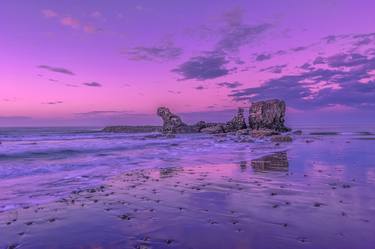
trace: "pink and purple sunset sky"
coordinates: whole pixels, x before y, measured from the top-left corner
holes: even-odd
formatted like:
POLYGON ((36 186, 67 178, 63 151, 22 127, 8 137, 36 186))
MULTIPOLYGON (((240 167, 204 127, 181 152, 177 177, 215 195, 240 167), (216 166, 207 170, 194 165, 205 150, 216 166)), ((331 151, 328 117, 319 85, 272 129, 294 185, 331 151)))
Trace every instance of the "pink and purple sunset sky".
POLYGON ((221 121, 228 120, 236 107, 248 107, 250 102, 270 98, 280 98, 286 101, 288 108, 288 116, 292 122, 304 121, 325 122, 373 122, 375 118, 375 1, 371 0, 266 0, 228 0, 223 1, 193 0, 126 0, 120 1, 86 0, 47 1, 5 0, 0 2, 0 126, 34 126, 138 124, 154 124, 160 122, 155 114, 156 107, 163 105, 182 115, 188 123, 202 119, 221 121))

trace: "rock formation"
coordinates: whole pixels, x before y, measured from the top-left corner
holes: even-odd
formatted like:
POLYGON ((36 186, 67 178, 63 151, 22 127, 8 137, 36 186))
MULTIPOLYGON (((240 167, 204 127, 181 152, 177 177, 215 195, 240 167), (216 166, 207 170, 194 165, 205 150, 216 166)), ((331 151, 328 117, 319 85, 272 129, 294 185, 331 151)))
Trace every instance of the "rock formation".
MULTIPOLYGON (((244 110, 240 107, 237 113, 228 123, 210 123, 203 121, 201 121, 193 125, 188 125, 182 121, 180 117, 172 112, 166 107, 159 107, 157 110, 157 115, 161 117, 163 121, 163 126, 113 126, 104 128, 103 131, 108 132, 161 132, 166 134, 185 133, 196 133, 200 132, 213 134, 228 133, 236 134, 238 136, 242 136, 251 135, 251 137, 260 138, 270 136, 280 135, 281 132, 285 132, 290 130, 284 124, 286 106, 284 101, 276 99, 264 101, 256 102, 251 105, 249 113, 249 125, 247 125, 244 115, 244 110)), ((284 137, 277 137, 272 140, 279 140, 288 141, 291 139, 284 137)))
POLYGON ((253 103, 250 108, 249 115, 249 128, 254 130, 267 129, 282 132, 291 130, 284 126, 286 106, 284 101, 276 99, 272 99, 274 100, 261 101, 253 103))
POLYGON ((235 132, 241 130, 248 128, 247 127, 244 115, 244 111, 242 108, 238 108, 238 113, 234 116, 232 120, 228 122, 227 123, 224 128, 225 132, 235 132))
POLYGON ((180 117, 175 114, 174 114, 166 107, 159 107, 157 110, 157 115, 161 117, 163 121, 163 125, 162 132, 165 133, 185 133, 194 132, 194 127, 190 126, 189 126, 182 121, 180 117))

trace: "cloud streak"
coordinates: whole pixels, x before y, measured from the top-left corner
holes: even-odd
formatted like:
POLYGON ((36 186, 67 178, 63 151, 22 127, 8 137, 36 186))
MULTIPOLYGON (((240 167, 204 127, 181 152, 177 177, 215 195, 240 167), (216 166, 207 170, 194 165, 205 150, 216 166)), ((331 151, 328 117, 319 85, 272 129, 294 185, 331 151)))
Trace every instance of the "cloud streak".
POLYGON ((229 89, 232 89, 237 88, 241 86, 242 86, 242 84, 236 81, 237 82, 226 82, 218 83, 217 85, 221 87, 225 87, 229 89))
POLYGON ((62 101, 51 101, 49 102, 45 102, 41 104, 52 105, 56 105, 61 104, 64 102, 62 101))
POLYGON ((186 80, 193 79, 201 81, 210 79, 214 79, 229 74, 230 70, 225 67, 229 62, 224 55, 213 53, 207 53, 203 55, 190 58, 189 60, 180 65, 175 69, 171 71, 177 73, 183 77, 182 80, 186 80))
POLYGON ((245 11, 240 8, 236 8, 225 13, 222 17, 225 23, 223 27, 219 29, 220 36, 221 36, 216 45, 215 51, 234 52, 239 50, 243 46, 248 44, 252 42, 263 33, 271 28, 272 25, 265 23, 260 24, 256 25, 249 25, 244 22, 244 17, 245 11))
POLYGON ((95 82, 87 82, 85 83, 81 83, 84 85, 90 87, 102 87, 102 84, 95 82))
POLYGON ((76 18, 73 17, 69 15, 61 15, 55 11, 54 11, 50 9, 43 9, 41 12, 44 17, 48 19, 55 19, 59 21, 59 22, 62 26, 69 27, 73 29, 85 31, 83 32, 88 33, 94 33, 98 31, 99 31, 99 29, 93 25, 88 23, 85 23, 76 18))
POLYGON ((43 69, 53 72, 60 73, 70 75, 76 75, 70 70, 65 68, 49 66, 47 65, 40 65, 37 67, 43 69))
POLYGON ((128 57, 130 60, 139 61, 153 61, 155 60, 160 61, 164 61, 173 60, 179 58, 183 52, 183 50, 182 49, 175 46, 172 43, 168 42, 167 43, 160 45, 148 47, 141 46, 135 47, 131 49, 125 53, 128 57))

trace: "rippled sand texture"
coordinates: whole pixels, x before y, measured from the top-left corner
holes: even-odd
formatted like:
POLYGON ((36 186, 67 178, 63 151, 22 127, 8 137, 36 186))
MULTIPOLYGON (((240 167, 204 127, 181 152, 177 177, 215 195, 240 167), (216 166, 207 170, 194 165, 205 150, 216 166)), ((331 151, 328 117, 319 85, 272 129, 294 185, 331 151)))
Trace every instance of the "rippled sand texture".
MULTIPOLYGON (((69 196, 56 202, 0 212, 0 246, 7 248, 274 248, 351 248, 372 248, 375 243, 375 174, 371 162, 365 163, 362 169, 353 169, 351 175, 347 165, 339 163, 342 159, 330 161, 313 153, 307 158, 302 152, 309 152, 305 149, 301 151, 297 150, 290 152, 283 151, 251 161, 242 161, 235 164, 224 164, 154 169, 146 169, 130 172, 117 176, 94 188, 73 191, 69 196)), ((371 155, 361 159, 372 159, 371 155)))

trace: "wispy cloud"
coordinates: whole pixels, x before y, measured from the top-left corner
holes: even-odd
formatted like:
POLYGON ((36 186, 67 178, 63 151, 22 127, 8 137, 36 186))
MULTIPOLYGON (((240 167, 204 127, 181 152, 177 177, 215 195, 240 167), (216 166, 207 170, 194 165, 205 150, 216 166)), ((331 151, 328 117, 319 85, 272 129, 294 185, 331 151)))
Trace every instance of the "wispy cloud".
POLYGON ((80 22, 79 20, 69 16, 65 17, 64 17, 60 19, 61 24, 65 26, 67 26, 73 28, 79 28, 80 26, 80 22))
POLYGON ((250 25, 244 22, 245 12, 242 8, 235 8, 230 10, 223 14, 223 18, 225 25, 219 29, 220 38, 217 43, 215 50, 229 52, 234 52, 243 46, 248 44, 254 41, 258 37, 266 31, 270 29, 272 25, 265 23, 254 25, 250 25))
POLYGON ((167 91, 172 94, 177 94, 177 95, 181 94, 181 91, 177 91, 169 90, 167 91))
POLYGON ((269 72, 278 74, 282 73, 283 69, 287 67, 287 65, 285 64, 281 65, 276 65, 272 66, 259 70, 261 72, 269 72))
POLYGON ((47 70, 53 72, 65 74, 70 75, 76 75, 70 70, 65 68, 49 66, 47 65, 39 65, 38 68, 46 69, 47 70))
POLYGON ((199 90, 202 90, 207 89, 207 88, 201 85, 198 86, 193 89, 199 90))
POLYGON ((241 83, 236 81, 237 82, 226 82, 218 83, 217 85, 221 87, 225 87, 229 89, 232 89, 237 88, 243 85, 241 83))
POLYGON ((308 46, 300 46, 298 47, 292 48, 291 50, 295 52, 303 51, 308 49, 308 46))
POLYGON ((85 82, 87 83, 83 83, 83 85, 91 87, 102 87, 102 84, 95 82, 85 82))
POLYGON ((63 101, 51 101, 49 102, 43 102, 42 104, 50 105, 54 105, 63 104, 63 101))
POLYGON ((182 80, 194 79, 197 80, 204 80, 217 78, 229 74, 230 70, 225 67, 229 62, 224 55, 213 53, 207 53, 203 55, 190 58, 189 60, 180 65, 175 69, 171 71, 177 73, 183 77, 182 80))
MULTIPOLYGON (((80 21, 80 20, 69 15, 62 15, 50 9, 44 9, 41 11, 43 16, 49 19, 54 19, 58 20, 61 25, 63 26, 72 28, 77 30, 81 30, 87 33, 94 33, 100 30, 100 29, 91 24, 80 21)), ((99 12, 94 12, 93 14, 97 16, 99 12)))
POLYGON ((143 60, 151 61, 156 60, 160 61, 172 60, 178 58, 182 53, 183 52, 181 48, 176 47, 172 42, 166 42, 166 43, 159 45, 147 47, 145 46, 141 46, 135 47, 125 52, 125 53, 131 61, 132 60, 138 61, 143 60))
POLYGON ((244 22, 244 10, 240 8, 235 8, 235 9, 228 11, 221 16, 222 21, 220 28, 207 28, 210 30, 214 30, 218 38, 211 51, 205 52, 198 56, 192 57, 171 71, 183 76, 182 80, 187 80, 191 79, 200 80, 204 80, 213 79, 227 75, 233 70, 227 69, 227 64, 233 61, 235 64, 241 64, 240 58, 231 55, 239 51, 240 48, 253 42, 262 34, 271 28, 272 25, 266 23, 262 23, 257 25, 250 25, 244 22))
POLYGON ((258 61, 264 61, 268 60, 272 58, 271 54, 260 54, 256 56, 255 60, 258 61))
POLYGON ((83 24, 83 31, 87 33, 94 33, 99 31, 99 29, 93 25, 89 24, 85 24, 84 26, 83 24))

